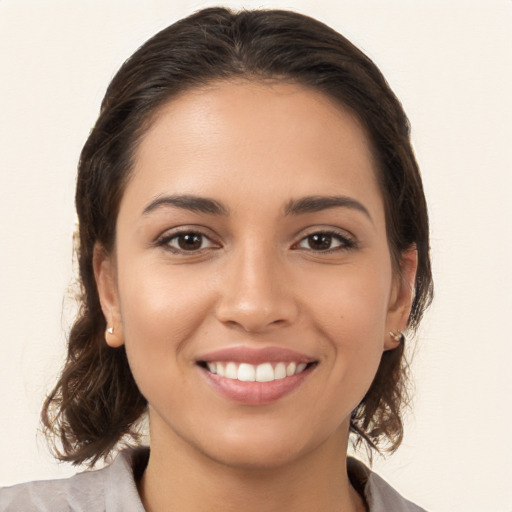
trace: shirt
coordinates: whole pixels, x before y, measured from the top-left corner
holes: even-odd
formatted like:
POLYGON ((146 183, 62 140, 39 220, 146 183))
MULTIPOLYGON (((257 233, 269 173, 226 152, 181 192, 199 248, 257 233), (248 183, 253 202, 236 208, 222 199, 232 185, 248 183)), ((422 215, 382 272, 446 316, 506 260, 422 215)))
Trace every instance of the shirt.
MULTIPOLYGON (((124 449, 111 465, 101 469, 80 473, 70 478, 30 482, 0 489, 0 512, 145 512, 137 490, 136 480, 141 477, 149 458, 149 449, 145 447, 124 449)), ((353 458, 348 458, 348 474, 353 485, 365 497, 370 512, 427 512, 421 508, 405 499, 379 476, 370 470, 361 462, 353 458)))

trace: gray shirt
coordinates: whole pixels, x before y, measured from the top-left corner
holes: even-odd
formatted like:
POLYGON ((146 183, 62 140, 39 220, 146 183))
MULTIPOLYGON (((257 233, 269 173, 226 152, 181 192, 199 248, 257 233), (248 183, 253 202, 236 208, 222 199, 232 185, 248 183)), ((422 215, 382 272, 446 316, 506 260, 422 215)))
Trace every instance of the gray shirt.
MULTIPOLYGON (((0 512, 145 512, 136 487, 136 479, 141 476, 147 463, 149 455, 149 448, 137 448, 123 450, 111 465, 98 470, 83 472, 70 478, 30 482, 0 489, 0 512)), ((364 495, 369 507, 369 512, 425 512, 425 510, 406 500, 381 478, 356 459, 348 458, 348 470, 350 479, 355 488, 364 495)))

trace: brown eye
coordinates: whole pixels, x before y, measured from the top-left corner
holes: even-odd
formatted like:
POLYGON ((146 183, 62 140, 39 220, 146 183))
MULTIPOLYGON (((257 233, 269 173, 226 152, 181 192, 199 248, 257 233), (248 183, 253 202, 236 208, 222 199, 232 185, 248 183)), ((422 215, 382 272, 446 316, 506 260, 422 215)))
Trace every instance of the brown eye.
POLYGON ((310 249, 317 250, 321 251, 330 249, 332 244, 332 236, 328 234, 315 234, 307 237, 307 241, 310 249))
POLYGON ((211 240, 202 233, 194 232, 181 232, 183 233, 178 233, 164 240, 163 242, 172 249, 176 251, 189 252, 198 251, 210 247, 214 245, 211 240))
POLYGON ((344 249, 353 247, 354 243, 349 239, 337 233, 323 232, 319 232, 308 235, 299 241, 298 248, 305 249, 318 252, 322 252, 339 249, 344 249))
POLYGON ((179 248, 185 250, 197 250, 201 248, 202 242, 202 235, 195 233, 190 233, 186 234, 178 235, 177 240, 179 248))

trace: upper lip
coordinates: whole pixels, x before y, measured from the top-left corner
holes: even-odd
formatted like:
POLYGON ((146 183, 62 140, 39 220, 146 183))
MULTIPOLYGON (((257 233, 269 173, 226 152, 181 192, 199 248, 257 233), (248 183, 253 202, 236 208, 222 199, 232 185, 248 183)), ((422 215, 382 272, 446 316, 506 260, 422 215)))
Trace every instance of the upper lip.
POLYGON ((230 361, 242 363, 243 362, 256 365, 267 362, 282 362, 311 363, 317 361, 309 356, 286 348, 278 347, 253 348, 245 346, 234 346, 220 349, 207 353, 198 358, 198 361, 205 362, 226 361, 230 361))

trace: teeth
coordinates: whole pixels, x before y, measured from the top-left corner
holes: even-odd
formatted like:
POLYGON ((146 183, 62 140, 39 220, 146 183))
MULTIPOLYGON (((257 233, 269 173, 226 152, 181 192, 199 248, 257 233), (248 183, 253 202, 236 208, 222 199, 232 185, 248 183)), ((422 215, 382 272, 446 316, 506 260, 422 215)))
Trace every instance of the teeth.
POLYGON ((301 373, 306 368, 307 364, 291 362, 287 364, 283 362, 279 362, 274 366, 270 362, 254 365, 247 363, 241 363, 229 362, 225 363, 217 362, 207 362, 206 364, 209 371, 222 377, 247 382, 268 382, 283 379, 301 373))
POLYGON ((285 378, 287 375, 286 371, 286 367, 284 363, 278 363, 275 368, 274 371, 275 375, 275 379, 277 380, 285 378))
POLYGON ((269 382, 275 380, 274 370, 270 363, 265 363, 257 366, 256 371, 256 382, 269 382))
POLYGON ((300 373, 305 369, 307 365, 305 363, 301 363, 299 364, 298 364, 296 369, 295 372, 296 374, 300 373))
POLYGON ((256 379, 256 374, 254 366, 249 364, 243 363, 239 365, 237 377, 239 381, 246 381, 248 382, 257 380, 256 379))
POLYGON ((225 377, 229 378, 230 379, 237 379, 238 377, 238 371, 237 366, 234 362, 230 362, 226 364, 225 373, 225 377))

